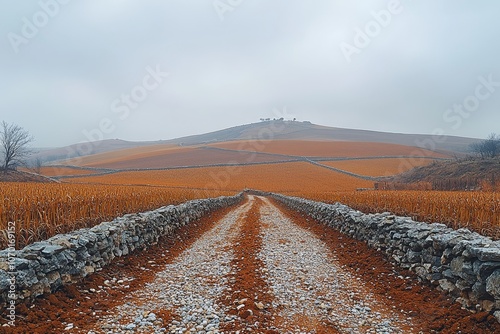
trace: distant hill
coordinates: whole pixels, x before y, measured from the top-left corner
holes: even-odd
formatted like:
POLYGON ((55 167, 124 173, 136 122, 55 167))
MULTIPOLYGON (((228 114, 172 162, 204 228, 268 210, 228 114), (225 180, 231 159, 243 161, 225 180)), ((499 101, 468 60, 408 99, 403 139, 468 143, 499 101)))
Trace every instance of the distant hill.
POLYGON ((459 154, 465 153, 472 142, 478 142, 478 139, 452 136, 443 136, 439 142, 430 135, 392 133, 321 126, 309 122, 283 121, 266 121, 233 127, 213 132, 183 137, 164 141, 134 142, 116 139, 99 141, 90 143, 82 143, 60 148, 43 150, 33 156, 43 161, 49 162, 126 149, 158 145, 190 146, 232 141, 256 139, 254 140, 266 140, 270 139, 281 140, 343 141, 367 142, 395 144, 420 147, 446 153, 453 152, 459 154))
POLYGON ((119 150, 152 145, 157 143, 161 143, 161 141, 155 142, 134 142, 117 139, 110 139, 108 140, 97 141, 89 143, 81 143, 63 147, 57 148, 41 149, 30 158, 33 160, 38 158, 45 162, 49 162, 68 159, 96 154, 109 152, 119 150))
POLYGON ((444 136, 438 141, 431 135, 393 133, 365 130, 349 129, 323 126, 314 124, 308 122, 286 121, 265 121, 262 122, 243 125, 199 135, 188 136, 167 141, 164 143, 169 143, 187 145, 193 145, 237 140, 258 139, 269 139, 272 134, 272 139, 281 140, 305 140, 328 141, 347 141, 370 142, 386 143, 420 147, 428 149, 450 151, 459 153, 463 153, 467 151, 470 144, 479 140, 472 138, 452 136, 444 136))
POLYGON ((169 168, 193 166, 204 166, 226 164, 255 164, 313 160, 320 161, 354 159, 365 158, 410 157, 423 156, 430 159, 448 159, 453 158, 453 153, 445 154, 403 145, 383 143, 338 141, 288 140, 239 140, 188 146, 176 146, 172 144, 151 145, 96 154, 63 161, 59 164, 67 166, 76 166, 94 169, 100 169, 100 173, 109 170, 156 168, 169 168))

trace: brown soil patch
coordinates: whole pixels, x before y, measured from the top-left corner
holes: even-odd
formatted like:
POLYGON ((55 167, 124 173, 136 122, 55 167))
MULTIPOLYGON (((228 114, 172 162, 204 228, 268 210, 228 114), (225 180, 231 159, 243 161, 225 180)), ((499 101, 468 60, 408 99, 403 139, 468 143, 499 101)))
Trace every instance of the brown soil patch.
POLYGON ((440 333, 447 334, 458 333, 483 334, 500 333, 500 325, 492 315, 485 313, 474 314, 461 308, 459 304, 453 302, 445 295, 429 284, 419 282, 417 276, 412 272, 398 268, 391 264, 382 253, 368 247, 366 243, 353 239, 331 228, 317 222, 309 217, 287 208, 277 201, 271 200, 277 207, 297 224, 313 233, 324 242, 334 253, 338 254, 337 259, 340 263, 348 268, 367 285, 374 293, 392 301, 395 311, 403 313, 408 317, 412 318, 413 323, 425 333, 440 333))
POLYGON ((254 325, 258 322, 259 333, 279 333, 278 331, 267 329, 262 332, 261 328, 271 328, 271 313, 269 309, 273 298, 268 292, 269 288, 264 280, 260 271, 265 265, 257 256, 261 249, 262 243, 260 220, 260 208, 262 204, 262 199, 256 198, 251 208, 242 219, 240 233, 234 244, 234 259, 231 264, 233 268, 233 273, 229 275, 230 286, 221 297, 221 303, 230 307, 229 314, 239 316, 236 321, 223 323, 220 329, 221 331, 233 333, 239 330, 243 332, 246 328, 250 327, 255 329, 254 325))
POLYGON ((303 328, 304 328, 308 331, 311 331, 316 334, 333 334, 340 333, 336 328, 335 324, 313 317, 305 315, 295 315, 291 318, 293 323, 298 324, 303 328))
POLYGON ((165 309, 160 309, 153 311, 154 314, 160 319, 161 319, 163 327, 167 328, 166 327, 171 323, 171 321, 175 319, 176 315, 174 311, 165 309))
MULTIPOLYGON (((38 299, 32 306, 20 305, 16 306, 16 327, 1 327, 0 333, 20 333, 41 334, 62 332, 68 323, 73 323, 74 327, 73 332, 83 329, 88 329, 95 323, 96 319, 105 315, 107 311, 115 306, 125 303, 128 296, 131 292, 141 288, 147 283, 153 281, 157 272, 162 271, 166 264, 170 263, 182 252, 189 247, 205 232, 211 229, 217 221, 223 218, 229 211, 233 210, 234 206, 207 215, 199 220, 181 228, 173 235, 144 251, 136 251, 129 256, 117 259, 109 266, 78 283, 64 287, 55 293, 38 299), (133 280, 109 288, 103 283, 114 278, 134 278, 133 280), (95 289, 96 293, 90 292, 95 289)), ((173 315, 169 312, 160 310, 158 315, 164 322, 169 322, 173 315)), ((2 312, 0 319, 6 319, 6 313, 2 312)))

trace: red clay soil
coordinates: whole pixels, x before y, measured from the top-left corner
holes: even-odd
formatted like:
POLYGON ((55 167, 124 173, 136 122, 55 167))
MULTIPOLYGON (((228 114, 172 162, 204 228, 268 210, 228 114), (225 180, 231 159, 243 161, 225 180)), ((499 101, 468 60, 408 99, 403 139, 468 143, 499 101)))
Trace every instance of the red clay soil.
MULTIPOLYGON (((231 264, 235 272, 230 277, 230 288, 226 290, 221 299, 221 303, 231 308, 228 314, 240 316, 233 322, 221 323, 221 332, 235 333, 239 331, 246 333, 249 328, 259 333, 267 334, 291 332, 291 329, 287 329, 285 323, 278 314, 282 307, 272 308, 273 295, 263 276, 261 269, 266 267, 258 256, 262 247, 262 236, 261 231, 263 226, 260 220, 260 208, 263 203, 262 199, 255 197, 255 202, 242 220, 239 237, 234 241, 234 259, 231 264), (246 305, 242 309, 237 309, 238 305, 246 305)), ((337 333, 332 324, 325 324, 320 321, 313 321, 305 316, 292 319, 286 319, 302 327, 307 326, 309 330, 317 334, 337 333)))
MULTIPOLYGON (((181 228, 171 237, 165 238, 155 245, 144 251, 135 251, 131 255, 117 259, 109 266, 78 283, 64 287, 55 293, 38 299, 32 306, 28 307, 24 304, 16 306, 16 327, 0 327, 0 333, 24 333, 35 334, 58 333, 64 331, 66 324, 73 323, 74 328, 87 328, 90 324, 95 323, 97 316, 103 317, 108 310, 123 303, 126 298, 131 292, 141 288, 147 283, 154 280, 156 273, 160 271, 186 249, 190 247, 203 233, 209 230, 230 211, 235 208, 232 206, 207 215, 199 220, 181 228), (134 281, 126 282, 130 287, 125 289, 124 285, 116 285, 110 288, 105 286, 104 281, 114 278, 119 279, 132 276, 134 281), (96 293, 91 293, 89 289, 95 289, 96 293)), ((157 310, 157 315, 166 324, 175 316, 166 310, 157 310)), ((6 319, 5 309, 0 315, 0 319, 6 319)))
MULTIPOLYGON (((240 232, 238 237, 234 243, 234 260, 230 263, 234 271, 229 276, 230 288, 226 290, 220 300, 222 304, 230 307, 229 314, 240 316, 233 322, 227 322, 222 324, 220 331, 233 333, 237 331, 243 331, 257 322, 259 324, 258 328, 271 328, 271 314, 269 310, 273 297, 267 292, 269 288, 264 280, 260 271, 265 265, 257 256, 261 249, 262 245, 262 238, 260 234, 260 208, 262 204, 262 199, 256 198, 252 206, 245 216, 241 217, 240 232), (237 309, 239 305, 246 305, 242 309, 237 309)), ((265 330, 258 333, 280 333, 273 330, 265 330)))
POLYGON ((390 298, 393 302, 394 309, 398 312, 403 311, 425 333, 434 333, 453 334, 458 333, 483 334, 500 333, 500 325, 492 315, 484 312, 474 314, 467 310, 462 309, 460 305, 452 301, 445 295, 429 284, 420 282, 415 274, 409 271, 398 268, 391 264, 382 253, 370 248, 366 243, 351 238, 334 229, 315 221, 307 216, 285 207, 280 203, 273 200, 274 204, 287 216, 300 226, 312 232, 328 246, 332 252, 338 254, 338 261, 351 270, 354 275, 361 278, 370 288, 373 293, 390 298))

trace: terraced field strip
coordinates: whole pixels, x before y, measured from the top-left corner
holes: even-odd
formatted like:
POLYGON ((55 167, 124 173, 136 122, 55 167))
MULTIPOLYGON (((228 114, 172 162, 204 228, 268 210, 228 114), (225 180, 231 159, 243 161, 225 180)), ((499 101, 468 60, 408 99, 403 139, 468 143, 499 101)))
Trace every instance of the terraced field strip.
POLYGON ((176 186, 199 188, 207 188, 219 190, 239 190, 248 188, 281 193, 305 191, 346 191, 373 186, 373 182, 364 180, 329 170, 306 162, 292 162, 286 163, 261 165, 199 168, 158 171, 124 172, 98 177, 90 177, 75 179, 71 182, 110 184, 128 184, 176 186))
POLYGON ((444 158, 452 158, 451 154, 444 154, 412 146, 394 144, 369 142, 336 141, 292 140, 262 140, 250 141, 235 141, 212 144, 208 146, 227 149, 257 151, 263 153, 279 154, 288 156, 341 157, 370 157, 375 155, 380 156, 420 156, 444 158))

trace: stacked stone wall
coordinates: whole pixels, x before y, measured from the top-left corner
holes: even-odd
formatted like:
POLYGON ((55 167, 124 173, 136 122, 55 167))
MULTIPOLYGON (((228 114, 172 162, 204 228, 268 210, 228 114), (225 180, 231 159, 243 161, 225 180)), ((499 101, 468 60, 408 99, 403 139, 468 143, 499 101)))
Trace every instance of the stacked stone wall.
POLYGON ((66 234, 57 235, 45 241, 34 243, 20 250, 15 250, 11 248, 0 251, 0 304, 4 306, 25 302, 32 302, 37 296, 55 291, 64 285, 73 283, 101 269, 112 262, 115 257, 124 256, 135 250, 145 249, 157 243, 161 238, 174 234, 178 228, 198 219, 207 214, 216 210, 233 205, 243 200, 244 196, 243 193, 232 197, 221 197, 210 199, 193 200, 176 206, 168 206, 142 213, 125 215, 110 222, 104 222, 92 228, 82 229, 66 234))

